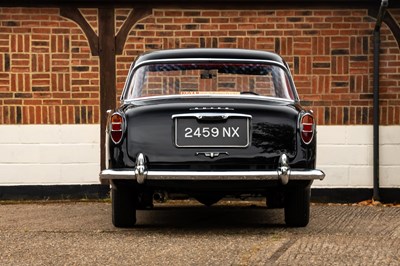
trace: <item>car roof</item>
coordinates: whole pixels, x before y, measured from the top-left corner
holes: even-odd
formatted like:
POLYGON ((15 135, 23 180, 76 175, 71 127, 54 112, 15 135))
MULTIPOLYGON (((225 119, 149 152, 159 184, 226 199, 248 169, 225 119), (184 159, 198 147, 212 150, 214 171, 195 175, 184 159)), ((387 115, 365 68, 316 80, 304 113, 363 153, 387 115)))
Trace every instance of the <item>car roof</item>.
POLYGON ((255 60, 266 60, 278 62, 284 65, 286 65, 283 59, 276 53, 257 50, 238 49, 216 48, 190 48, 188 49, 180 49, 162 50, 145 53, 137 58, 134 65, 150 60, 177 59, 183 59, 187 58, 194 59, 207 58, 230 59, 255 60))

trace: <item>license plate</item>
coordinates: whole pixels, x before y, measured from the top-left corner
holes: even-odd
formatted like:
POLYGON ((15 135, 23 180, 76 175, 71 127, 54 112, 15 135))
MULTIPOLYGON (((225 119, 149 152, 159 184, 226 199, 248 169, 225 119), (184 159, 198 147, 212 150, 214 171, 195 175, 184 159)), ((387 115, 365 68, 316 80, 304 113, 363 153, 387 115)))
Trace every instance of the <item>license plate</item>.
POLYGON ((246 116, 230 116, 224 119, 215 119, 217 120, 207 119, 203 120, 198 118, 189 116, 190 117, 175 117, 175 145, 178 147, 233 147, 244 148, 249 145, 249 135, 250 130, 249 126, 250 122, 250 118, 246 116))

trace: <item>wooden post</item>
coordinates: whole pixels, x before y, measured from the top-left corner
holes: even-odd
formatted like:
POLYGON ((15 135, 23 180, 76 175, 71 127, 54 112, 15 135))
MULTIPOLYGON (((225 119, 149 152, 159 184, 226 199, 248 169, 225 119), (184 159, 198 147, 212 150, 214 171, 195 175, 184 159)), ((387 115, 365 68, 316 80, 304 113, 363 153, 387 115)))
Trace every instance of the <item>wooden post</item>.
POLYGON ((101 158, 101 169, 105 169, 105 136, 107 114, 107 110, 115 108, 116 100, 116 65, 115 42, 115 29, 114 8, 99 8, 98 14, 99 32, 99 47, 100 69, 100 128, 101 158))
POLYGON ((137 8, 132 10, 117 35, 115 33, 115 14, 114 7, 98 8, 98 37, 81 13, 78 8, 65 7, 60 9, 60 15, 69 19, 77 23, 84 32, 88 40, 91 50, 92 55, 99 56, 100 66, 100 151, 101 149, 100 160, 101 170, 105 169, 105 135, 107 119, 107 110, 114 109, 116 102, 116 55, 122 53, 128 33, 135 23, 140 19, 151 14, 153 9, 149 8, 137 8))

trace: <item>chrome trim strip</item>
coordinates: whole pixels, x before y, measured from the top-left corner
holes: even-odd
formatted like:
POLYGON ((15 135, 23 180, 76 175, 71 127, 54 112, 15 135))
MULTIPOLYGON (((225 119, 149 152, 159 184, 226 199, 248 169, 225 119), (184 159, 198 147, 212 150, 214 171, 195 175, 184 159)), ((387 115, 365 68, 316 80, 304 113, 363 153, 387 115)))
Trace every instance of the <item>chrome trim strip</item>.
POLYGON ((173 95, 151 96, 131 99, 125 99, 124 98, 123 103, 128 104, 144 102, 154 100, 180 99, 189 98, 214 98, 229 99, 233 98, 246 99, 252 99, 268 101, 281 102, 292 103, 296 102, 294 100, 279 98, 266 96, 254 95, 222 95, 224 94, 218 95, 212 94, 190 95, 185 95, 175 94, 177 95, 173 95))
POLYGON ((235 63, 239 62, 244 63, 249 63, 268 64, 275 65, 281 67, 284 71, 288 70, 285 65, 279 62, 271 60, 253 59, 242 59, 222 58, 171 58, 167 59, 161 59, 147 60, 140 63, 134 66, 133 71, 144 65, 162 63, 184 63, 188 62, 193 63, 211 63, 216 62, 235 63))
MULTIPOLYGON (((236 63, 234 62, 250 63, 269 64, 278 66, 284 70, 289 77, 291 77, 290 69, 286 68, 284 64, 274 61, 270 60, 252 59, 238 59, 216 58, 181 58, 177 59, 162 59, 150 60, 144 61, 138 64, 131 68, 129 72, 127 77, 130 77, 129 82, 127 80, 120 97, 120 101, 126 103, 138 100, 136 99, 124 99, 124 95, 125 95, 128 88, 127 84, 131 82, 132 76, 135 71, 140 67, 144 65, 160 63, 179 63, 186 62, 195 63, 199 62, 202 63, 219 62, 236 63)), ((288 100, 292 102, 298 102, 300 101, 294 82, 290 81, 292 88, 294 99, 286 99, 280 98, 278 99, 288 100)), ((266 97, 264 96, 255 96, 258 97, 266 97)), ((155 97, 160 97, 158 96, 152 96, 155 97)))
POLYGON ((213 111, 233 111, 234 109, 235 108, 227 107, 216 107, 210 106, 212 107, 195 107, 188 109, 191 111, 208 111, 206 110, 213 111))
MULTIPOLYGON (((206 180, 204 181, 220 180, 280 180, 280 176, 277 170, 273 171, 206 171, 202 172, 190 171, 155 171, 147 170, 145 180, 206 180)), ((316 180, 314 179, 324 180, 325 174, 323 171, 316 169, 310 170, 289 170, 289 180, 316 180)), ((103 183, 104 180, 121 179, 137 180, 135 173, 135 170, 117 170, 107 169, 100 172, 100 179, 103 183)))
POLYGON ((230 117, 239 117, 250 118, 251 120, 252 116, 251 115, 236 113, 226 113, 220 112, 222 113, 216 112, 202 112, 200 113, 188 113, 178 114, 172 115, 172 119, 176 118, 189 117, 196 117, 197 119, 201 119, 205 117, 220 117, 225 120, 226 119, 230 117))

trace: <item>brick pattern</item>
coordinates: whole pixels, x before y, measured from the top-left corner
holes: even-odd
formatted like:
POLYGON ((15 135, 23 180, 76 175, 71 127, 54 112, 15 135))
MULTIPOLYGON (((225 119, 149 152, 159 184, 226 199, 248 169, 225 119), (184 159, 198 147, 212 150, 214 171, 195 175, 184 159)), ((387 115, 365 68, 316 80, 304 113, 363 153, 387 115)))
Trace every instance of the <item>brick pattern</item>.
MULTIPOLYGON (((314 110, 319 124, 324 125, 372 124, 372 87, 373 59, 372 32, 375 22, 367 14, 367 10, 284 10, 268 11, 172 10, 154 9, 152 15, 139 21, 130 32, 123 55, 117 57, 117 88, 119 97, 130 65, 137 55, 147 51, 161 49, 199 47, 244 48, 279 52, 288 62, 292 70, 299 93, 304 105, 314 110)), ((74 124, 99 122, 99 91, 98 58, 91 56, 87 39, 77 25, 60 17, 57 9, 0 8, 0 124, 46 124, 65 123, 74 124)), ((386 125, 400 124, 400 48, 385 24, 382 28, 381 67, 381 124, 386 125)), ((93 9, 81 9, 82 13, 97 33, 97 11, 93 9)), ((120 28, 129 13, 128 9, 116 9, 116 30, 120 28)), ((391 9, 391 13, 400 23, 400 10, 391 9)))
MULTIPOLYGON (((281 54, 288 62, 293 72, 298 90, 304 105, 314 110, 319 124, 331 125, 372 124, 372 75, 373 71, 372 44, 372 32, 375 22, 367 14, 367 10, 313 10, 307 11, 299 10, 289 11, 285 10, 271 11, 220 11, 212 10, 202 11, 180 10, 154 10, 153 15, 138 22, 131 31, 124 53, 119 59, 120 63, 143 52, 158 49, 201 47, 245 48, 275 51, 281 54)), ((381 95, 381 124, 400 124, 400 88, 399 69, 400 59, 399 48, 388 28, 384 24, 382 32, 381 95)), ((124 83, 120 82, 117 88, 122 89, 124 83)))
MULTIPOLYGON (((1 8, 0 13, 0 124, 66 124, 99 123, 99 97, 98 58, 90 56, 90 50, 87 40, 77 25, 60 17, 58 9, 1 8)), ((97 10, 90 9, 81 11, 92 26, 97 28, 97 10)))

